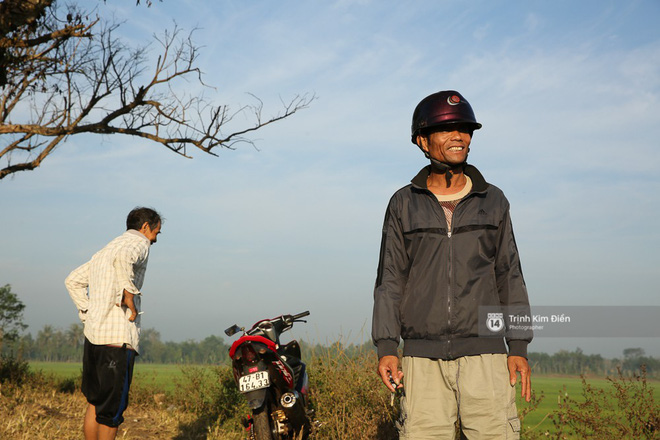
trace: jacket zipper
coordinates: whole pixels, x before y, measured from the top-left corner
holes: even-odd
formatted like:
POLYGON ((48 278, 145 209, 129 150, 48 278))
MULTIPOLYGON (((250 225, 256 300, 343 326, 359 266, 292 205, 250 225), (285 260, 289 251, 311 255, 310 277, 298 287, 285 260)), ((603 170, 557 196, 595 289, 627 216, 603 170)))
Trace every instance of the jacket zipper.
MULTIPOLYGON (((451 322, 452 300, 451 302, 452 294, 452 289, 451 289, 453 274, 452 254, 453 254, 451 234, 451 230, 448 230, 449 254, 448 286, 447 287, 448 293, 447 298, 448 302, 448 306, 447 327, 448 332, 447 343, 447 357, 451 360, 451 340, 450 336, 451 332, 451 322)), ((452 229, 453 227, 453 217, 452 219, 452 229)))
MULTIPOLYGON (((449 260, 447 292, 447 328, 448 334, 446 351, 447 349, 447 357, 451 359, 451 341, 449 337, 451 326, 451 320, 452 300, 451 302, 452 291, 451 287, 453 275, 452 253, 453 254, 451 235, 452 236, 453 223, 453 213, 451 227, 447 229, 447 234, 449 246, 449 255, 448 262, 449 260)), ((447 222, 447 219, 443 209, 437 201, 436 196, 429 190, 428 192, 437 204, 441 211, 442 216, 439 216, 439 220, 443 221, 446 226, 447 222)), ((456 208, 454 208, 455 213, 456 208)))
MULTIPOLYGON (((447 234, 449 245, 449 269, 447 289, 447 306, 448 304, 447 329, 449 333, 451 328, 452 290, 453 268, 453 263, 452 258, 453 252, 452 239, 452 234, 455 223, 454 221, 457 208, 467 199, 470 198, 473 193, 472 191, 458 202, 452 214, 452 220, 451 227, 447 229, 447 234)), ((447 354, 450 359, 451 357, 451 340, 448 333, 447 344, 447 354)), ((432 197, 437 204, 437 199, 433 193, 426 187, 420 187, 426 190, 430 197, 432 197)), ((446 216, 438 202, 437 206, 439 206, 443 215, 438 218, 446 224, 446 216)), ((474 193, 481 193, 485 190, 475 191, 474 193)))
POLYGON ((448 284, 447 288, 448 294, 447 301, 448 299, 448 305, 447 328, 448 332, 447 345, 447 355, 451 360, 451 340, 450 336, 451 332, 451 322, 452 300, 453 265, 453 245, 452 234, 455 223, 455 215, 459 206, 470 195, 468 194, 456 204, 452 213, 451 227, 449 228, 447 233, 449 245, 449 256, 448 284))
MULTIPOLYGON (((451 340, 450 336, 451 326, 452 296, 453 263, 453 259, 452 232, 455 224, 454 219, 455 214, 458 207, 469 195, 466 196, 457 203, 452 214, 452 218, 451 227, 447 229, 447 234, 449 245, 449 255, 448 262, 449 260, 447 294, 447 328, 448 332, 447 345, 447 354, 448 358, 451 358, 451 340)), ((446 216, 441 206, 439 207, 442 211, 442 216, 440 217, 446 224, 447 222, 446 216)), ((437 203, 437 199, 431 191, 427 189, 428 193, 437 203)))
POLYGON ((452 232, 454 225, 454 215, 458 206, 458 203, 452 213, 452 219, 451 226, 448 230, 448 234, 449 251, 448 262, 449 266, 448 271, 448 280, 447 293, 448 291, 447 299, 448 303, 447 316, 447 329, 448 333, 447 342, 447 357, 451 360, 451 323, 452 301, 452 291, 453 269, 453 257, 452 232))

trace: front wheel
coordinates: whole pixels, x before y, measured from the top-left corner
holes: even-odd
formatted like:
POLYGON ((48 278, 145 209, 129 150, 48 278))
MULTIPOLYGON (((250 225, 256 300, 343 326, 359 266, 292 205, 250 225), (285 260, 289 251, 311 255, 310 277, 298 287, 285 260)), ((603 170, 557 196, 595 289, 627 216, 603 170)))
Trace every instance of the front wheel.
POLYGON ((260 409, 253 411, 253 438, 256 440, 273 440, 270 415, 268 409, 268 405, 263 405, 260 409))

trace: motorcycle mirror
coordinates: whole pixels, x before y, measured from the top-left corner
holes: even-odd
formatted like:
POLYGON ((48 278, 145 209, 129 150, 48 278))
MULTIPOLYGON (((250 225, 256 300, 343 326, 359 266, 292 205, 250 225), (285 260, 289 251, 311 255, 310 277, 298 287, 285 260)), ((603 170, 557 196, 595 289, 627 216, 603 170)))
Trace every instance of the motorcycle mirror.
POLYGON ((235 324, 234 325, 230 327, 225 330, 225 334, 230 337, 241 331, 241 330, 242 329, 235 324))

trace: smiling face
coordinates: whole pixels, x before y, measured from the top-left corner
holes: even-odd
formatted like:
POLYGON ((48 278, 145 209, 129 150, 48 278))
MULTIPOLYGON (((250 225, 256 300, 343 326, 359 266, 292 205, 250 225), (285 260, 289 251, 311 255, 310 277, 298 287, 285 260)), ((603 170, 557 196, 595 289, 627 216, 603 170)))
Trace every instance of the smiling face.
POLYGON ((418 145, 432 158, 449 165, 459 165, 466 161, 471 141, 471 136, 473 131, 470 127, 459 125, 454 125, 434 131, 426 136, 422 135, 418 136, 418 145))

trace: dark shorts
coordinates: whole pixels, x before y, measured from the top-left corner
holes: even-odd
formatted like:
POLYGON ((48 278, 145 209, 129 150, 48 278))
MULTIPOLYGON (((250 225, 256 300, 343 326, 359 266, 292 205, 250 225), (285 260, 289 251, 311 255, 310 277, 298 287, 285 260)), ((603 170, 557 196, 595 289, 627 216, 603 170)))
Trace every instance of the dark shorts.
POLYGON ((90 404, 95 406, 97 423, 112 427, 117 427, 124 421, 123 414, 128 405, 128 396, 131 383, 136 352, 125 347, 118 347, 103 345, 95 345, 85 339, 83 363, 82 391, 90 404))

